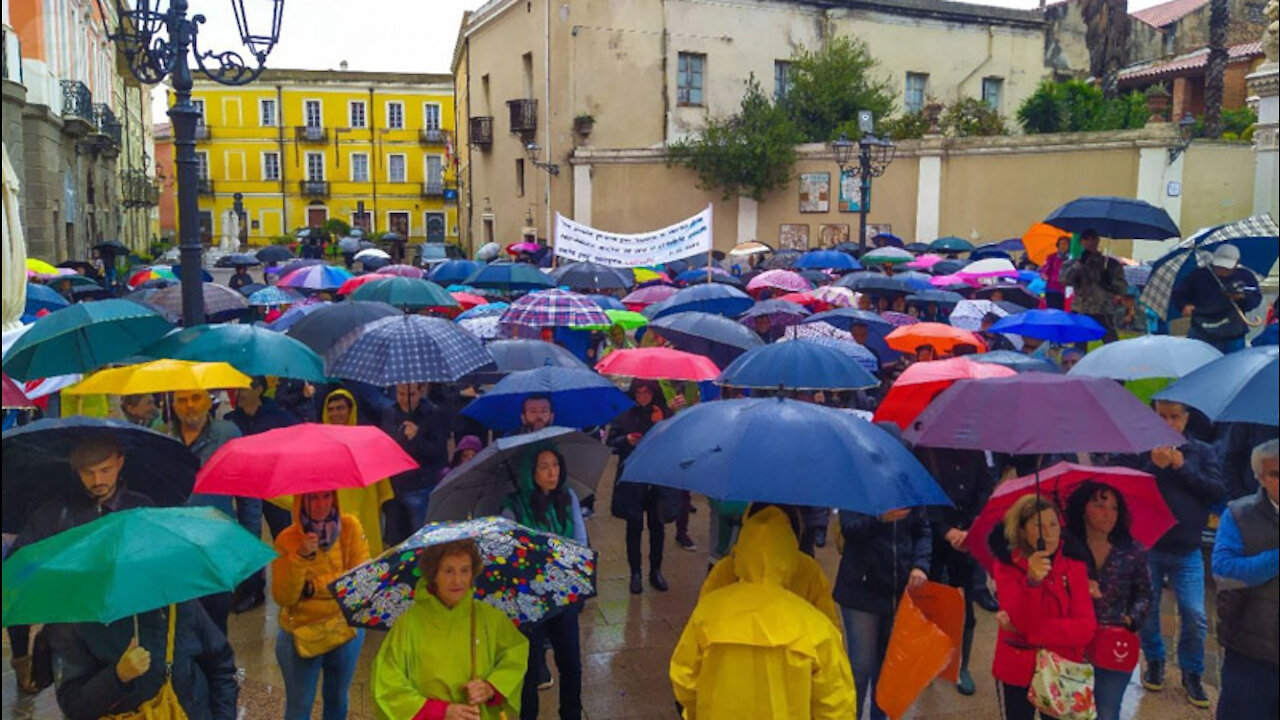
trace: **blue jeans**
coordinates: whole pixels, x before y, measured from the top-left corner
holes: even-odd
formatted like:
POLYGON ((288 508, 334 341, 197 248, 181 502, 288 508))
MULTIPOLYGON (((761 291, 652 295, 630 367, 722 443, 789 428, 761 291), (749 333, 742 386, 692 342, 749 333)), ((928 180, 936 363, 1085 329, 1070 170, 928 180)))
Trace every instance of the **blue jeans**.
POLYGON ((1277 665, 1248 657, 1226 648, 1221 675, 1221 691, 1216 717, 1220 720, 1272 720, 1280 714, 1280 689, 1276 683, 1277 665))
POLYGON ((408 510, 411 527, 410 534, 417 531, 425 524, 431 488, 403 493, 398 496, 408 510))
POLYGON ((348 715, 349 688, 356 669, 364 636, 363 629, 358 629, 356 637, 323 655, 312 658, 302 658, 297 654, 292 635, 281 628, 276 639, 276 655, 284 680, 286 693, 285 720, 311 720, 316 690, 323 670, 323 720, 345 720, 348 715))
POLYGON ((869 696, 874 694, 874 687, 884 660, 893 623, 893 616, 866 612, 840 607, 846 634, 845 638, 855 685, 857 704, 856 719, 862 718, 864 705, 871 699, 870 717, 874 720, 883 720, 888 717, 869 696))
POLYGON ((1140 631, 1142 651, 1147 661, 1166 661, 1166 652, 1160 628, 1160 596, 1164 578, 1168 577, 1177 602, 1180 630, 1177 652, 1179 666, 1183 673, 1202 675, 1204 670, 1204 645, 1207 629, 1205 605, 1205 589, 1204 566, 1201 553, 1197 550, 1178 555, 1153 550, 1147 555, 1154 596, 1151 609, 1140 631))
POLYGON ((1096 720, 1119 720, 1124 695, 1132 673, 1095 667, 1095 696, 1098 715, 1096 720))

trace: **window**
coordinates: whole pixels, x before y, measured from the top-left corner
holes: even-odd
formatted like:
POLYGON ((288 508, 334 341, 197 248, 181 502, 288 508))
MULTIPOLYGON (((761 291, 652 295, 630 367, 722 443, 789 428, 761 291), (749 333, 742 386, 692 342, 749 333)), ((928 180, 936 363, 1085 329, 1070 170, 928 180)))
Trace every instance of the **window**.
POLYGON ((277 125, 277 108, 275 99, 262 99, 259 101, 260 117, 260 125, 264 127, 272 127, 277 125))
POLYGON ((351 181, 359 183, 369 182, 369 157, 367 153, 357 152, 350 155, 350 163, 351 181))
POLYGON ((430 155, 425 157, 425 176, 426 182, 438 185, 443 183, 443 158, 439 156, 430 155))
POLYGON ((523 197, 525 193, 525 166, 524 159, 517 158, 515 161, 515 175, 517 196, 523 197))
POLYGON ((198 116, 196 121, 197 125, 206 125, 205 101, 201 99, 193 99, 192 103, 197 112, 198 116))
POLYGON ((366 106, 364 101, 351 101, 349 107, 349 127, 354 128, 364 128, 367 126, 366 121, 366 106))
POLYGON ((280 178, 280 156, 278 152, 272 151, 262 153, 262 176, 263 180, 272 181, 278 181, 280 178))
POLYGON ((522 71, 524 94, 524 98, 534 98, 533 57, 532 52, 523 54, 522 59, 522 71))
POLYGON ((697 53, 678 53, 677 82, 677 100, 680 105, 700 106, 704 105, 703 92, 706 55, 697 53))
POLYGON ((774 66, 774 97, 779 100, 785 98, 790 87, 791 71, 791 62, 787 61, 775 61, 774 66))
POLYGON ((393 211, 388 213, 388 225, 390 230, 395 232, 406 238, 410 236, 410 216, 409 212, 393 211))
POLYGON ((197 166, 197 175, 199 179, 206 180, 210 178, 208 153, 203 151, 196 152, 197 166))
POLYGON ((403 154, 389 154, 387 167, 388 171, 388 182, 399 183, 406 182, 406 156, 403 154))
POLYGON ((306 100, 304 103, 304 120, 306 127, 323 127, 322 107, 320 100, 306 100))
POLYGON ((399 102, 387 102, 387 127, 393 129, 404 129, 404 110, 403 103, 399 102))
POLYGON ((904 97, 904 108, 907 113, 922 112, 925 102, 929 74, 908 72, 906 76, 906 81, 904 97))
POLYGON ((324 153, 320 152, 308 152, 306 155, 306 172, 308 181, 325 181, 325 160, 324 153))
POLYGON ((999 111, 1001 107, 1001 103, 1003 87, 1003 79, 996 77, 983 78, 981 91, 982 95, 982 101, 988 105, 994 111, 999 111))
POLYGON ((424 106, 424 115, 423 128, 429 130, 436 130, 440 129, 440 105, 436 103, 426 103, 424 106))
POLYGON ((351 215, 351 226, 354 228, 360 228, 367 232, 372 232, 372 214, 367 211, 363 212, 353 212, 351 215))

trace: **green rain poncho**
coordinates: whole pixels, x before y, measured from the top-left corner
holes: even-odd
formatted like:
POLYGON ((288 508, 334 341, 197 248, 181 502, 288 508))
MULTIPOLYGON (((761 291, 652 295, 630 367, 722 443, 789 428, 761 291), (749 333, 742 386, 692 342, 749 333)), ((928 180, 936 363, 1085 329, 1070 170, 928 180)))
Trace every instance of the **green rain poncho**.
POLYGON ((470 641, 472 607, 475 612, 475 660, 476 676, 489 682, 505 700, 497 705, 481 706, 481 718, 497 720, 504 711, 509 719, 518 717, 520 694, 527 666, 528 641, 505 614, 490 605, 467 598, 450 610, 428 591, 424 582, 418 582, 413 605, 398 618, 382 645, 373 664, 371 682, 378 717, 382 720, 402 720, 414 717, 429 699, 466 703, 464 684, 471 679, 470 641))

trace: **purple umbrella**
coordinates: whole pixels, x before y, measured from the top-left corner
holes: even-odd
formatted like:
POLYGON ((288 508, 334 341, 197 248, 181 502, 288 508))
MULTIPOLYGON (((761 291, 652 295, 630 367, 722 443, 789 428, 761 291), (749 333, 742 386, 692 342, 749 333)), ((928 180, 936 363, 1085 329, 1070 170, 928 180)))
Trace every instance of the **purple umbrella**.
POLYGON ((377 274, 421 279, 427 274, 423 269, 408 265, 399 264, 385 266, 376 270, 377 274))
POLYGON ((918 323, 918 319, 907 314, 894 311, 884 311, 886 312, 880 313, 881 317, 895 327, 901 327, 918 323))
POLYGON ((306 267, 296 270, 282 277, 278 283, 279 287, 289 287, 302 290, 337 290, 344 282, 352 277, 351 273, 341 268, 323 264, 306 267))

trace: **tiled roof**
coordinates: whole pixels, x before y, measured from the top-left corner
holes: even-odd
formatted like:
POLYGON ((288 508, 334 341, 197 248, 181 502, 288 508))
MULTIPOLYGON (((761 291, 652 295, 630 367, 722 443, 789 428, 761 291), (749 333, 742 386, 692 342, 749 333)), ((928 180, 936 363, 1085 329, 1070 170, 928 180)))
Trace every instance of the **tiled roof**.
POLYGON ((1159 28, 1175 22, 1190 13, 1208 4, 1209 0, 1171 0, 1171 1, 1131 13, 1131 16, 1153 27, 1159 28))
MULTIPOLYGON (((1137 81, 1191 74, 1196 70, 1202 70, 1207 66, 1208 48, 1203 48, 1166 61, 1162 60, 1141 63, 1126 68, 1120 72, 1119 80, 1123 83, 1133 83, 1137 81)), ((1263 55, 1261 40, 1229 47, 1228 52, 1229 62, 1251 59, 1263 55)))

